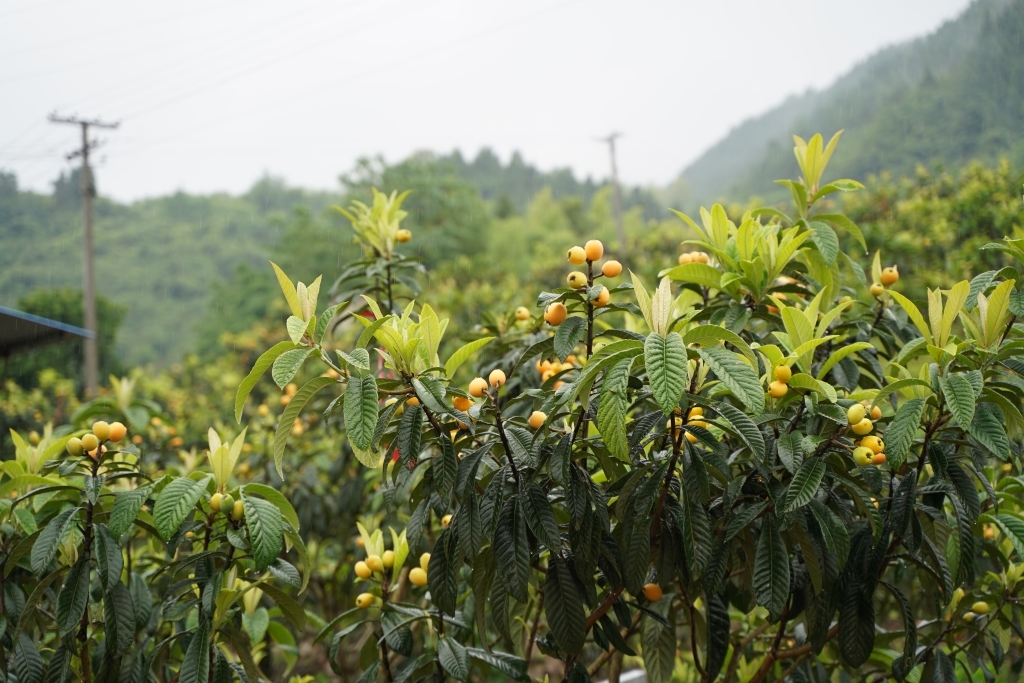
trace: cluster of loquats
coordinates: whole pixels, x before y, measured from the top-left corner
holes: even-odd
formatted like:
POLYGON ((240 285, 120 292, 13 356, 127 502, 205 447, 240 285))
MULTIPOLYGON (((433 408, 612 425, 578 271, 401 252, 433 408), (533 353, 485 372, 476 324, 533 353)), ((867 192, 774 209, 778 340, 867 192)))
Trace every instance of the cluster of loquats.
POLYGON ((98 460, 107 450, 105 443, 118 443, 126 436, 127 432, 125 425, 119 422, 108 423, 104 421, 97 421, 92 425, 91 430, 80 437, 73 437, 66 443, 66 449, 69 454, 75 457, 87 455, 94 460, 98 460))
POLYGON ((892 286, 899 280, 900 276, 896 265, 881 269, 880 282, 874 282, 869 289, 871 295, 876 298, 880 297, 887 288, 892 286))
POLYGON ((210 497, 210 506, 213 513, 219 512, 230 517, 233 521, 238 522, 244 519, 245 514, 243 501, 234 499, 230 493, 226 493, 218 491, 210 497))
POLYGON ((792 377, 792 369, 787 365, 780 365, 775 367, 773 373, 775 379, 769 384, 768 393, 772 398, 777 399, 784 397, 789 392, 789 382, 792 377))
POLYGON ((685 252, 680 254, 678 258, 678 265, 684 265, 692 263, 697 263, 710 264, 710 257, 706 252, 698 251, 694 251, 690 252, 685 252))
POLYGON ((850 429, 857 435, 862 437, 853 452, 853 457, 856 464, 861 467, 872 464, 877 466, 887 463, 887 458, 884 452, 884 443, 880 437, 870 434, 874 429, 874 422, 882 417, 881 409, 877 406, 872 406, 866 401, 851 406, 847 412, 847 419, 850 429))
MULTIPOLYGON (((602 285, 595 285, 595 280, 600 277, 616 277, 622 273, 622 264, 615 260, 608 260, 602 265, 599 273, 594 274, 594 264, 604 256, 604 246, 600 240, 590 240, 582 247, 576 245, 567 251, 567 260, 574 265, 587 264, 587 274, 580 271, 571 271, 567 277, 567 285, 574 290, 586 290, 586 302, 590 307, 599 308, 608 305, 611 299, 610 290, 602 285)), ((561 325, 568 316, 568 309, 560 299, 549 304, 544 313, 544 319, 551 326, 561 325)))
POLYGON ((686 420, 684 421, 681 415, 682 411, 680 407, 675 408, 675 414, 672 419, 666 422, 666 428, 672 430, 673 426, 676 431, 684 430, 685 438, 693 445, 699 440, 688 427, 698 428, 708 430, 708 424, 704 419, 704 411, 702 407, 698 406, 694 406, 688 411, 686 420))
MULTIPOLYGON (((560 373, 577 369, 578 365, 578 359, 573 353, 566 357, 565 362, 561 362, 557 359, 553 360, 538 360, 535 364, 535 368, 540 375, 542 382, 546 382, 560 373)), ((564 383, 560 378, 552 387, 555 391, 564 383)))

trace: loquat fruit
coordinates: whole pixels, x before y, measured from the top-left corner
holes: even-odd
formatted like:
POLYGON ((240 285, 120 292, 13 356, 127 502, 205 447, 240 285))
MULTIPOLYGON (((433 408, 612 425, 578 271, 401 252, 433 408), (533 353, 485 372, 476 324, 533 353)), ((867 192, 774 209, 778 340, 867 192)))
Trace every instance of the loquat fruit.
POLYGON ((601 259, 604 253, 604 247, 602 241, 594 239, 586 242, 584 249, 587 260, 594 261, 601 259))
POLYGON ((244 505, 243 501, 239 500, 234 502, 231 511, 231 518, 235 521, 240 521, 245 517, 244 505))
POLYGON ((411 231, 407 229, 399 229, 396 233, 396 241, 400 243, 406 243, 410 241, 412 237, 411 231))
POLYGON ((870 415, 871 419, 876 420, 880 419, 882 416, 882 412, 880 406, 874 406, 871 408, 870 415))
POLYGON ((395 558, 395 554, 393 550, 385 550, 381 558, 384 568, 391 568, 394 566, 395 558))
POLYGON ((986 524, 983 528, 983 537, 987 540, 991 540, 995 538, 995 532, 994 528, 990 525, 986 524))
POLYGON ((488 379, 491 386, 500 387, 506 383, 506 374, 500 369, 493 369, 489 375, 488 379))
POLYGON ((76 457, 81 456, 85 451, 82 440, 77 437, 73 437, 66 443, 66 449, 69 454, 76 457))
POLYGON ((896 265, 885 268, 881 271, 881 283, 886 286, 890 286, 896 283, 899 279, 899 274, 896 265))
POLYGON ((257 410, 259 417, 267 417, 270 413, 270 409, 268 405, 264 404, 260 404, 257 410))
POLYGON ((81 442, 85 451, 94 451, 99 445, 99 440, 95 434, 87 433, 81 437, 81 442))
POLYGON ((553 326, 558 326, 567 318, 567 310, 563 302, 553 302, 545 309, 544 318, 547 323, 553 326))
POLYGON ((776 380, 784 384, 788 384, 793 374, 791 368, 785 365, 780 365, 774 368, 774 375, 776 380))
POLYGON ((610 291, 606 287, 602 287, 598 295, 592 302, 593 306, 598 307, 602 307, 607 305, 610 301, 610 291))
POLYGON ((613 260, 609 260, 603 264, 601 272, 605 277, 617 277, 622 271, 622 266, 620 262, 613 260))
POLYGON ((112 442, 119 442, 126 436, 127 428, 120 422, 116 421, 110 424, 110 431, 108 440, 112 442))
POLYGON ((886 455, 883 453, 877 453, 872 456, 871 460, 874 465, 879 466, 885 464, 887 461, 886 455))
POLYGON ((698 440, 698 438, 692 433, 688 431, 684 433, 686 438, 691 444, 695 444, 698 440))
POLYGON ((467 411, 471 408, 473 404, 472 400, 461 396, 457 396, 453 398, 453 406, 457 409, 463 412, 467 411))
POLYGON ((988 614, 990 610, 990 607, 988 603, 984 601, 977 601, 972 605, 971 610, 974 614, 983 615, 988 614))
POLYGON ((568 250, 567 255, 567 260, 571 263, 575 265, 583 264, 587 258, 587 254, 583 247, 575 246, 568 250))
POLYGON ((217 492, 211 496, 210 503, 211 508, 214 512, 218 512, 220 509, 220 504, 223 497, 223 493, 217 492))
POLYGON ((853 425, 858 423, 866 417, 866 410, 864 406, 860 404, 855 404, 848 409, 847 412, 848 424, 853 425))
POLYGON ((877 283, 873 283, 869 289, 871 296, 878 298, 883 294, 884 288, 881 284, 877 283))
POLYGON ((449 526, 451 522, 452 516, 451 514, 447 514, 442 517, 441 522, 441 523, 443 527, 447 527, 449 526))
POLYGON ((515 315, 516 319, 522 321, 530 319, 530 313, 528 309, 523 306, 519 306, 515 311, 515 315))
POLYGON ((420 566, 424 571, 428 570, 429 563, 431 555, 429 552, 425 552, 420 556, 419 560, 420 566))
POLYGON ((219 502, 218 508, 221 512, 225 514, 229 514, 232 512, 235 502, 233 498, 230 494, 224 494, 219 502))
POLYGON ((679 255, 678 260, 678 265, 683 265, 688 264, 692 262, 692 258, 689 253, 684 253, 679 255))
POLYGON ((356 599, 356 606, 361 609, 365 609, 371 606, 374 602, 374 596, 369 593, 361 593, 356 599))
POLYGON ((110 425, 105 421, 96 421, 92 427, 93 434, 98 438, 100 442, 107 441, 110 435, 110 425))
POLYGON ((477 377, 471 381, 468 387, 468 391, 470 395, 478 398, 483 396, 488 387, 487 381, 481 377, 477 377))
POLYGON ((409 579, 412 584, 418 587, 423 587, 427 585, 428 579, 427 572, 423 569, 419 567, 416 567, 409 571, 409 579))
POLYGON ((853 454, 854 462, 859 466, 863 467, 871 463, 873 455, 870 449, 862 446, 854 449, 853 454))
POLYGON ((532 429, 540 429, 547 420, 547 415, 541 411, 533 411, 529 418, 529 424, 532 429))
POLYGON ((659 585, 654 583, 649 583, 644 585, 643 592, 646 599, 651 602, 655 602, 661 599, 663 595, 663 591, 659 585))
POLYGON ((778 381, 774 381, 769 384, 768 391, 769 395, 773 398, 779 398, 783 397, 788 393, 789 389, 787 385, 778 381))
POLYGON ((567 277, 567 284, 574 289, 581 289, 587 285, 587 276, 583 273, 579 271, 572 271, 567 277))
POLYGON ((873 424, 870 419, 865 417, 851 427, 852 431, 856 434, 862 436, 869 434, 873 428, 873 424))
POLYGON ((411 396, 406 400, 405 404, 413 407, 419 406, 420 402, 417 396, 411 396))
POLYGON ((869 448, 873 454, 880 453, 884 450, 884 442, 879 437, 872 435, 863 437, 860 441, 860 445, 869 448))
POLYGON ((361 579, 368 579, 373 575, 371 570, 365 561, 357 561, 354 567, 355 574, 361 579))
POLYGON ((384 568, 383 561, 381 557, 377 555, 369 555, 365 561, 370 570, 374 572, 382 572, 384 568))

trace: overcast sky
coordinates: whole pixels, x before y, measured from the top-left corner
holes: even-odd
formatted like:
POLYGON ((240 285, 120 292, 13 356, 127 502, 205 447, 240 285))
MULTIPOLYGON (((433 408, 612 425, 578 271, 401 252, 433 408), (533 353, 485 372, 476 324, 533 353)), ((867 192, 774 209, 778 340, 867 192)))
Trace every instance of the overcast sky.
POLYGON ((543 169, 570 166, 580 175, 607 176, 607 150, 593 139, 614 130, 626 133, 619 144, 619 170, 625 183, 664 184, 738 123, 807 88, 822 88, 881 47, 932 31, 967 7, 969 0, 861 0, 855 4, 821 0, 611 1, 583 0, 287 0, 179 0, 173 4, 119 0, 0 0, 0 168, 16 171, 22 186, 47 191, 53 178, 69 165, 62 155, 77 146, 78 130, 45 122, 50 111, 123 121, 118 131, 96 131, 108 144, 96 153, 100 192, 124 200, 175 192, 243 191, 266 170, 304 187, 327 188, 361 156, 379 154, 394 162, 417 150, 461 150, 468 156, 489 145, 505 160, 515 149, 543 169))

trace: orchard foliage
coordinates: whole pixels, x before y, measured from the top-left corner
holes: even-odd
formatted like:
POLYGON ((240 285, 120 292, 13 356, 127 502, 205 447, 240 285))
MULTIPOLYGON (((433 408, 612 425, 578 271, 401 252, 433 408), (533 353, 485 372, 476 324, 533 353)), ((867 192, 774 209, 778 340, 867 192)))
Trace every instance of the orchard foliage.
MULTIPOLYGON (((474 339, 443 362, 438 353, 447 322, 427 304, 388 305, 367 294, 316 314, 316 288, 280 280, 293 311, 287 327, 292 338, 264 354, 237 396, 240 411, 247 390, 268 367, 280 386, 290 381, 304 361, 320 360, 330 371, 299 388, 278 429, 278 455, 284 458, 290 423, 304 402, 323 390, 333 397, 324 418, 342 420, 358 459, 382 473, 383 527, 404 528, 400 555, 430 551, 426 592, 408 584, 399 571, 366 584, 370 606, 340 615, 320 634, 340 649, 368 629, 376 634, 377 650, 362 649, 367 679, 412 680, 431 675, 463 681, 492 668, 521 681, 539 652, 566 680, 585 681, 616 652, 641 658, 652 682, 668 681, 679 651, 700 680, 772 680, 799 672, 807 680, 828 680, 837 669, 906 679, 951 680, 956 666, 992 675, 1020 656, 1016 555, 1024 551, 1024 525, 1015 496, 1021 414, 1022 344, 1015 320, 1024 310, 1015 268, 989 271, 944 291, 930 290, 924 311, 898 292, 899 273, 876 256, 867 273, 840 240, 865 248, 862 232, 845 215, 817 210, 824 196, 861 189, 855 180, 822 180, 838 136, 795 141, 802 179, 783 182, 794 196, 790 213, 768 208, 746 212, 735 224, 720 205, 701 212, 699 223, 680 213, 701 252, 689 254, 652 286, 638 277, 602 280, 600 242, 569 249, 570 286, 539 293, 537 317, 514 315, 498 327, 500 352, 489 353, 490 338, 474 339), (349 305, 364 328, 354 346, 327 348, 324 335, 336 313, 349 305), (467 393, 455 373, 477 351, 485 358, 467 393)), ((393 225, 381 220, 375 236, 352 214, 360 241, 388 259, 376 244, 393 225)), ((1012 240, 992 247, 1024 262, 1024 244, 1012 240)))
POLYGON ((363 252, 332 284, 296 282, 273 265, 289 314, 276 335, 256 336, 264 350, 243 379, 212 365, 195 393, 165 392, 191 433, 202 427, 208 449, 175 452, 183 442, 131 380, 118 382, 114 394, 74 408, 74 430, 13 437, 17 452, 0 473, 0 681, 285 681, 300 652, 319 652, 343 681, 587 680, 635 663, 645 667, 649 681, 895 680, 1005 680, 1019 669, 1024 651, 1018 585, 1024 574, 1024 516, 1019 458, 1024 380, 1024 297, 1018 288, 1024 241, 988 244, 985 261, 998 267, 914 302, 900 291, 915 275, 915 262, 884 265, 880 254, 865 262, 866 237, 830 198, 861 189, 858 182, 823 178, 837 141, 815 136, 794 146, 802 178, 786 182, 793 204, 731 216, 719 205, 679 219, 689 234, 678 263, 651 279, 638 253, 607 254, 599 240, 553 247, 570 261, 529 308, 485 316, 470 336, 454 341, 443 309, 421 299, 422 264, 401 250, 420 233, 403 228, 405 194, 374 192, 372 202, 342 209, 363 252), (216 390, 227 382, 238 386, 233 405, 215 405, 216 390), (282 390, 275 416, 265 374, 282 390), (225 412, 245 427, 219 422, 225 412))

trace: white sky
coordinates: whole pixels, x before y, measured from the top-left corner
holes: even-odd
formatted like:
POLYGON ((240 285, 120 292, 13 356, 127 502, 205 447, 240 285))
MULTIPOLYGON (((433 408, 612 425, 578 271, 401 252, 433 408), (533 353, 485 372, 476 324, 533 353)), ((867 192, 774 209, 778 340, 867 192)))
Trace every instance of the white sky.
POLYGON ((593 138, 616 129, 625 133, 618 146, 620 176, 628 184, 664 184, 736 124, 809 87, 822 88, 882 46, 930 32, 968 6, 968 0, 861 0, 855 4, 819 0, 712 0, 611 2, 603 0, 288 0, 180 0, 171 4, 120 0, 0 0, 0 168, 17 172, 21 186, 43 191, 67 164, 62 155, 77 146, 77 129, 45 123, 48 112, 123 120, 120 130, 97 132, 108 144, 96 153, 100 192, 124 200, 174 192, 244 191, 266 170, 304 187, 330 188, 359 156, 379 154, 394 162, 421 148, 446 152, 459 147, 468 158, 489 145, 506 160, 514 149, 543 169, 570 166, 580 175, 607 176, 607 150, 593 138))

